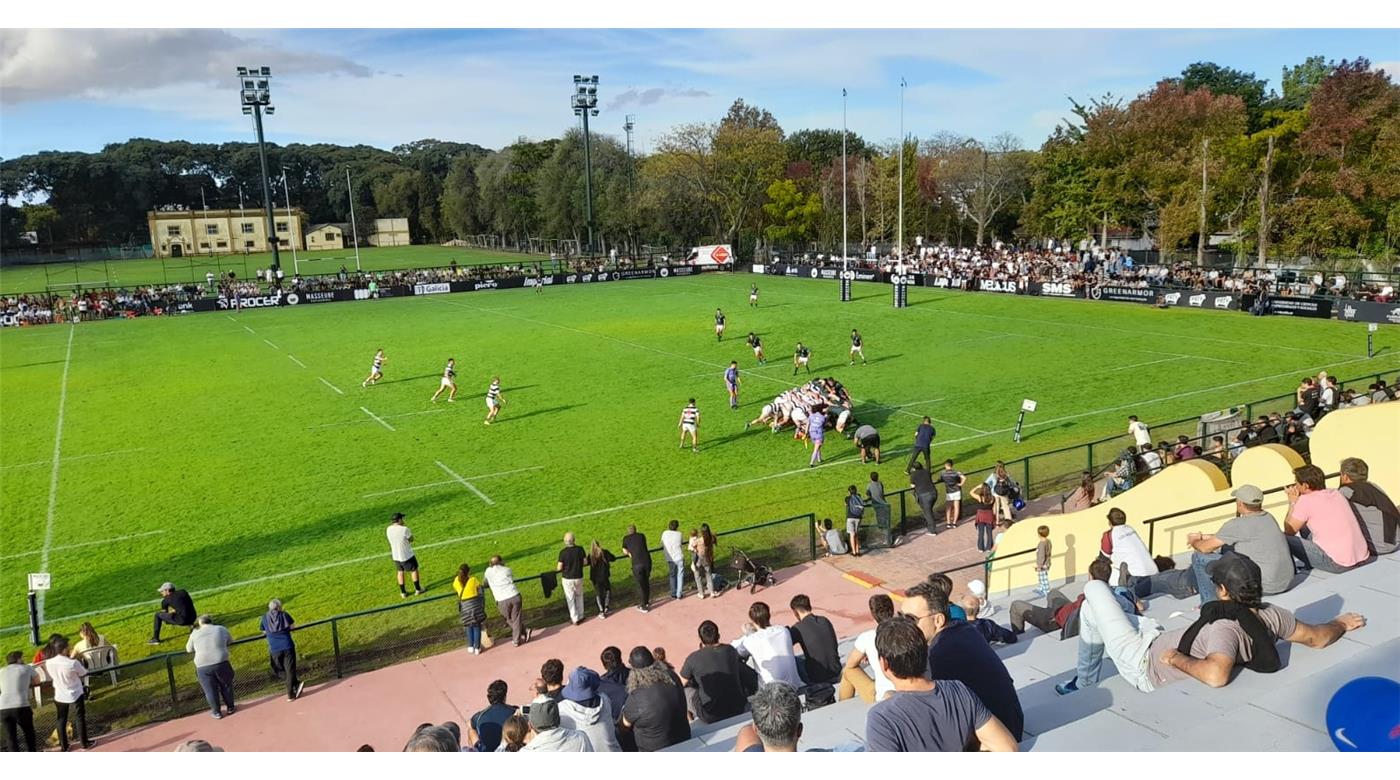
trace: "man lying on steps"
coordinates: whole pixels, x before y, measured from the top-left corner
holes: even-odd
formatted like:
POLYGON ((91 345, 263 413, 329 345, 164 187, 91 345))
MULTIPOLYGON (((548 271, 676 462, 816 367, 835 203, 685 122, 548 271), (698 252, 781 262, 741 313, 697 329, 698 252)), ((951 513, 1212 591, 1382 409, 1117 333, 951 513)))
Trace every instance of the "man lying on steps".
POLYGON ((1188 628, 1167 632, 1153 619, 1126 616, 1105 584, 1094 579, 1087 583, 1081 613, 1080 648, 1076 678, 1055 688, 1062 695, 1097 684, 1103 656, 1106 651, 1125 680, 1143 693, 1191 677, 1215 688, 1229 684, 1235 665, 1242 664, 1257 672, 1272 673, 1282 666, 1275 643, 1279 638, 1320 649, 1333 644, 1347 632, 1365 627, 1365 617, 1349 612, 1325 624, 1315 626, 1298 621, 1289 610, 1262 602, 1261 568, 1246 556, 1231 553, 1210 564, 1208 571, 1219 600, 1201 606, 1201 617, 1188 628))

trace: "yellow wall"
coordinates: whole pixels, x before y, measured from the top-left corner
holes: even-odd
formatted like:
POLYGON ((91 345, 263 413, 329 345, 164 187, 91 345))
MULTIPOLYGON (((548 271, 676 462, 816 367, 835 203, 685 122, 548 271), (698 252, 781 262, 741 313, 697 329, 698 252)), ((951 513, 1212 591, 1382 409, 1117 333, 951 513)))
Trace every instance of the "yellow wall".
MULTIPOLYGON (((1083 577, 1090 562, 1098 555, 1100 538, 1108 526, 1106 515, 1111 507, 1121 508, 1146 543, 1151 531, 1140 521, 1205 504, 1228 500, 1232 486, 1218 467, 1202 460, 1190 460, 1173 466, 1106 502, 1080 512, 1033 519, 1015 524, 1000 542, 999 551, 1004 554, 1036 547, 1038 525, 1049 525, 1053 552, 1050 575, 1053 584, 1083 577)), ((1360 456, 1370 467, 1370 480, 1393 496, 1400 496, 1400 401, 1340 410, 1322 418, 1311 440, 1312 462, 1329 474, 1337 471, 1343 458, 1360 456)), ((1252 484, 1266 490, 1292 483, 1292 470, 1304 462, 1296 452, 1279 444, 1247 449, 1234 463, 1231 474, 1234 484, 1252 484)), ((1232 504, 1157 522, 1151 548, 1154 555, 1173 555, 1187 551, 1186 535, 1189 531, 1212 532, 1235 514, 1232 504)), ((1033 554, 994 564, 987 583, 989 590, 1000 591, 1036 585, 1033 554)), ((1264 508, 1282 523, 1287 510, 1286 497, 1280 492, 1267 495, 1264 508)))
MULTIPOLYGON (((157 257, 170 257, 173 253, 170 245, 177 244, 181 247, 183 256, 241 253, 245 251, 260 252, 270 249, 266 236, 266 220, 264 212, 255 209, 243 210, 222 210, 171 212, 148 212, 148 226, 157 257), (180 235, 175 237, 168 235, 168 228, 172 224, 180 227, 180 235), (218 235, 208 235, 206 225, 216 225, 218 235), (252 224, 253 233, 242 233, 242 223, 252 224), (219 240, 227 244, 223 247, 218 246, 219 240), (245 246, 247 241, 253 241, 253 246, 245 246)), ((276 213, 275 223, 290 223, 287 231, 277 231, 278 238, 284 242, 295 241, 297 250, 306 248, 301 229, 306 215, 295 208, 289 218, 285 209, 276 213)), ((291 249, 288 242, 283 247, 284 251, 291 249)))

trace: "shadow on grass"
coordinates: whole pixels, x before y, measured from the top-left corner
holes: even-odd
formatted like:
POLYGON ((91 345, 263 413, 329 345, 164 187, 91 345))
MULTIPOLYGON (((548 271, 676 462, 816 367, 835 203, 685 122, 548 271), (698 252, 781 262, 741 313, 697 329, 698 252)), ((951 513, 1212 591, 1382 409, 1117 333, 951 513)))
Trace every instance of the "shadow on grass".
POLYGON ((533 417, 543 415, 556 414, 585 406, 588 404, 569 404, 533 410, 524 414, 518 415, 512 415, 506 414, 493 421, 492 425, 499 425, 513 423, 533 417))

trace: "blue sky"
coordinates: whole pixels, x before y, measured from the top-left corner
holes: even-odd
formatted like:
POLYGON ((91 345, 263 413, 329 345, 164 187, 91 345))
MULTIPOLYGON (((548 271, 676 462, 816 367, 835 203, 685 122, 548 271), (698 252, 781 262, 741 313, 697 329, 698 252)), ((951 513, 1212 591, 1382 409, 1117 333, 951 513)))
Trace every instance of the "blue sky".
POLYGON ((849 129, 877 142, 898 137, 899 77, 906 77, 906 132, 923 137, 945 130, 983 139, 1009 131, 1034 148, 1069 111, 1069 96, 1081 100, 1109 93, 1130 98, 1192 62, 1207 60, 1255 72, 1276 87, 1281 69, 1318 53, 1330 59, 1367 57, 1393 74, 1400 70, 1400 38, 1394 30, 117 30, 9 30, 0 31, 0 155, 8 158, 45 149, 90 151, 132 137, 217 142, 252 138, 251 125, 239 112, 232 69, 239 64, 268 64, 273 68, 276 115, 267 120, 268 138, 275 142, 362 143, 385 147, 430 136, 498 148, 521 136, 539 138, 559 135, 575 121, 568 106, 574 72, 601 76, 599 131, 620 136, 625 114, 636 115, 637 141, 644 150, 675 123, 716 120, 736 97, 771 110, 785 128, 841 127, 841 88, 849 89, 849 129))

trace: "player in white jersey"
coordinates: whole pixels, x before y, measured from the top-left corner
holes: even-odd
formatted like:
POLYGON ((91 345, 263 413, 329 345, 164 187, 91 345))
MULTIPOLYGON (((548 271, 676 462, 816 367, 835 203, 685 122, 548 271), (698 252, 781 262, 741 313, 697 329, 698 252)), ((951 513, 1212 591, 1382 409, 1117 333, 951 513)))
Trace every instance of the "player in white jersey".
POLYGON ((851 332, 851 344, 849 356, 850 360, 849 365, 854 365, 855 357, 859 355, 863 365, 867 364, 867 360, 863 353, 863 339, 858 330, 854 329, 851 332))
POLYGON ((434 403, 444 390, 449 390, 448 402, 455 402, 455 396, 457 392, 457 386, 455 382, 455 359, 450 357, 443 371, 439 387, 430 400, 434 403))
POLYGON ((486 399, 486 405, 488 409, 488 414, 484 421, 484 425, 490 425, 495 419, 499 412, 500 408, 504 403, 504 399, 500 392, 500 376, 493 376, 491 383, 488 388, 486 399))
POLYGON ((700 414, 694 398, 690 398, 687 406, 683 408, 679 421, 680 435, 680 448, 684 449, 687 433, 690 437, 692 450, 698 453, 698 442, 697 433, 700 414))
POLYGON ((748 430, 751 426, 764 423, 771 424, 776 430, 777 424, 778 414, 776 401, 764 405, 759 417, 745 423, 745 430, 748 430))
POLYGON ((383 364, 386 358, 382 348, 377 350, 373 358, 372 367, 369 375, 362 383, 362 387, 366 387, 370 384, 376 384, 382 377, 382 370, 383 364))

